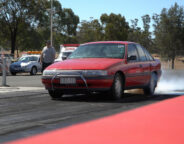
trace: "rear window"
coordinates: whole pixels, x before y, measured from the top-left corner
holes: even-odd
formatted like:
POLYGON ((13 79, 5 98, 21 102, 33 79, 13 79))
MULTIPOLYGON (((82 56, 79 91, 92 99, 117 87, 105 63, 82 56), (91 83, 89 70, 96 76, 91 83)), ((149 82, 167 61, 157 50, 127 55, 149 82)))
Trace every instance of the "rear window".
POLYGON ((138 54, 139 52, 140 61, 147 61, 147 58, 144 51, 140 45, 135 45, 137 46, 138 54))

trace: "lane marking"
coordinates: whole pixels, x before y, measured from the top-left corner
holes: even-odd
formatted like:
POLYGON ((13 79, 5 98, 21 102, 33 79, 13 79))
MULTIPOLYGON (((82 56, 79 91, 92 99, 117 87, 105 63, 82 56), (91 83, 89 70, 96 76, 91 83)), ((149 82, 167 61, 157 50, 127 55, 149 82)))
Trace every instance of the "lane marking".
POLYGON ((0 87, 0 93, 7 93, 14 92, 27 91, 34 91, 41 90, 45 90, 45 88, 43 87, 0 87))

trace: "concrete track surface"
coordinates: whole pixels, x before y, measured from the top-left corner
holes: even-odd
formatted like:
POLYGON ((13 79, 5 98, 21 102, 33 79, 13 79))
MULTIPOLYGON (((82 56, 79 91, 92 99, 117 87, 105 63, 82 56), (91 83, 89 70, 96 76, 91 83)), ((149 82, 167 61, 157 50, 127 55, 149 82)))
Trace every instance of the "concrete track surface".
POLYGON ((161 88, 153 97, 143 95, 142 91, 138 90, 132 91, 126 91, 123 99, 116 101, 112 100, 103 95, 96 94, 92 95, 65 95, 62 100, 51 100, 46 90, 45 90, 40 82, 40 75, 34 76, 25 76, 19 75, 14 77, 10 76, 8 78, 9 89, 13 89, 10 91, 2 92, 2 89, 7 89, 1 87, 0 100, 0 143, 2 143, 14 140, 31 136, 37 134, 57 129, 92 120, 122 112, 128 111, 136 108, 140 107, 171 98, 173 98, 181 95, 181 89, 176 92, 172 90, 174 93, 167 93, 161 92, 161 88), (37 87, 34 89, 29 89, 32 87, 37 87), (30 88, 23 89, 28 86, 30 88), (20 79, 25 81, 20 82, 20 79), (27 82, 27 85, 23 84, 27 82))

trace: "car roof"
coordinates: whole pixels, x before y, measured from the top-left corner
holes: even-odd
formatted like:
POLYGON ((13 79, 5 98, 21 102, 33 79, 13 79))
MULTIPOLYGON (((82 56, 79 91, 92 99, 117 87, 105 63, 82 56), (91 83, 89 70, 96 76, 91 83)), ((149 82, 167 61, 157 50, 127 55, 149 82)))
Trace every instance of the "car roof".
POLYGON ((122 44, 129 44, 134 43, 136 42, 124 41, 98 41, 96 42, 90 42, 82 44, 82 45, 91 44, 96 44, 105 43, 109 43, 122 44))
POLYGON ((40 57, 40 55, 25 55, 21 57, 32 57, 30 56, 40 57))

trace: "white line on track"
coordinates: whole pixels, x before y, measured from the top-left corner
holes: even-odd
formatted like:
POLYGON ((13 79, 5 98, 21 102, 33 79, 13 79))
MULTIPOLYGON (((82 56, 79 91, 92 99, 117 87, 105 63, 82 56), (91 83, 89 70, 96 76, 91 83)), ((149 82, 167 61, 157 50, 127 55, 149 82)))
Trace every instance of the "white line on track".
POLYGON ((0 93, 16 92, 21 91, 32 91, 41 90, 45 90, 45 88, 43 87, 0 87, 0 93))

